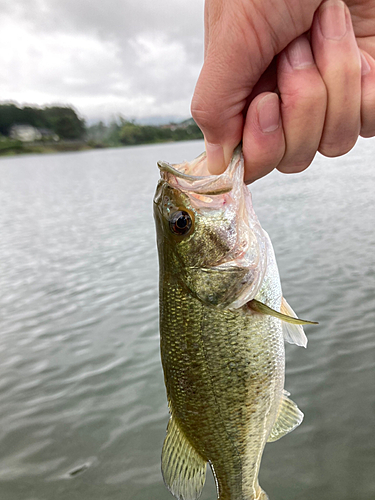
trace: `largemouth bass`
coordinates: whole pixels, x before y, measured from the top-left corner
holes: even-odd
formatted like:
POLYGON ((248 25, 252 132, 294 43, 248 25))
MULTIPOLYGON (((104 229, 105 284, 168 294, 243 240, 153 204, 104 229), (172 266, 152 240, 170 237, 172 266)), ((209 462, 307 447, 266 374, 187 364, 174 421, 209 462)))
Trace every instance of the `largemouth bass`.
POLYGON ((166 485, 174 496, 181 500, 194 500, 200 497, 205 481, 206 465, 210 463, 216 483, 219 500, 264 500, 268 498, 257 481, 264 444, 279 439, 302 423, 303 415, 284 389, 284 340, 306 347, 307 341, 301 325, 308 322, 298 319, 283 297, 272 244, 267 234, 261 227, 252 207, 251 196, 243 181, 244 167, 241 149, 237 147, 227 171, 218 176, 208 175, 205 154, 190 162, 174 165, 159 161, 161 177, 156 190, 154 205, 160 268, 160 317, 161 355, 170 413, 170 418, 162 453, 162 473, 166 485))

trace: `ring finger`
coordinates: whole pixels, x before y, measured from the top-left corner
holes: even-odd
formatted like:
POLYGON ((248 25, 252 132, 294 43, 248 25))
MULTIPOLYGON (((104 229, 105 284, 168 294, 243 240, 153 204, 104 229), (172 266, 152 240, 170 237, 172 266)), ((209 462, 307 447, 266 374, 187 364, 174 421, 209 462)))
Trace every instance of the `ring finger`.
POLYGON ((280 54, 278 66, 278 87, 280 92, 282 120, 286 144, 285 154, 277 169, 285 173, 295 173, 306 169, 312 161, 319 146, 325 118, 327 97, 324 83, 315 64, 308 38, 303 35, 295 40, 280 54))
POLYGON ((315 15, 311 31, 311 40, 315 61, 327 89, 327 111, 319 151, 326 156, 338 156, 346 153, 353 147, 358 137, 360 129, 361 83, 361 67, 360 56, 352 26, 349 10, 341 0, 326 0, 321 5, 315 15))

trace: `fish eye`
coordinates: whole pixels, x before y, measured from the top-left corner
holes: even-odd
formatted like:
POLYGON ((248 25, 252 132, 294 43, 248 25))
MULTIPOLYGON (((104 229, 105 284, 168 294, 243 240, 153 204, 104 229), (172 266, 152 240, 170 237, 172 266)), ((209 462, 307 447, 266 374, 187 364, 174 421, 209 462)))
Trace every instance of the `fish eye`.
POLYGON ((169 221, 169 225, 170 229, 174 234, 181 235, 186 235, 190 230, 192 226, 192 219, 189 213, 183 210, 180 210, 173 213, 169 221))

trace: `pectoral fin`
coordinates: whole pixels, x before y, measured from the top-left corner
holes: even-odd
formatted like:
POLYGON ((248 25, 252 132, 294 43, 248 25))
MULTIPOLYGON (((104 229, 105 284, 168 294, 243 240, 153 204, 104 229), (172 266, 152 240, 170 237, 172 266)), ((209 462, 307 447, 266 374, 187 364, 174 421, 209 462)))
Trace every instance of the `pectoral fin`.
POLYGON ((177 423, 172 415, 169 421, 167 429, 167 435, 164 442, 162 453, 162 472, 164 481, 167 487, 174 496, 180 500, 195 500, 199 498, 205 483, 206 473, 206 461, 199 455, 188 441, 179 428, 177 423))
MULTIPOLYGON (((247 306, 254 311, 262 314, 269 315, 273 316, 282 320, 288 323, 297 325, 312 324, 318 324, 318 322, 309 321, 297 318, 289 315, 282 312, 279 312, 271 308, 265 304, 255 299, 253 299, 247 303, 247 306)), ((289 311, 292 310, 288 304, 289 311)))
MULTIPOLYGON (((308 340, 304 332, 303 328, 301 324, 292 324, 288 322, 283 322, 282 327, 283 334, 284 338, 288 343, 295 344, 302 347, 307 347, 308 340)), ((283 314, 287 316, 297 318, 297 316, 293 310, 287 302, 284 297, 282 299, 280 311, 283 314)))
POLYGON ((304 415, 300 410, 296 404, 287 396, 291 395, 286 391, 283 391, 283 395, 281 401, 277 417, 268 439, 268 442, 272 442, 277 440, 292 431, 298 426, 300 425, 303 419, 304 415))

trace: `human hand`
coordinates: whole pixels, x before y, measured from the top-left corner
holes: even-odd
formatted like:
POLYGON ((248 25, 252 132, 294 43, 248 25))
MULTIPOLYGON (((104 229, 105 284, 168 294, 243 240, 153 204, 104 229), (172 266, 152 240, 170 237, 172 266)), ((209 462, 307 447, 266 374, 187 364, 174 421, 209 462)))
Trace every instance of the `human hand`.
POLYGON ((375 62, 371 55, 375 55, 375 48, 371 36, 375 31, 375 15, 374 0, 354 0, 348 3, 354 19, 354 33, 349 10, 339 0, 315 1, 279 0, 275 3, 270 0, 233 0, 229 3, 222 0, 206 0, 206 19, 205 60, 192 103, 192 114, 205 135, 209 169, 213 173, 221 173, 228 163, 234 147, 242 140, 245 159, 245 181, 250 182, 265 175, 275 167, 284 172, 300 172, 310 164, 317 150, 327 156, 338 156, 352 149, 360 132, 366 137, 375 134, 375 62), (356 43, 355 32, 363 50, 361 79, 361 57, 356 43), (310 30, 310 40, 302 34, 310 30), (274 92, 277 86, 280 97, 274 92))

